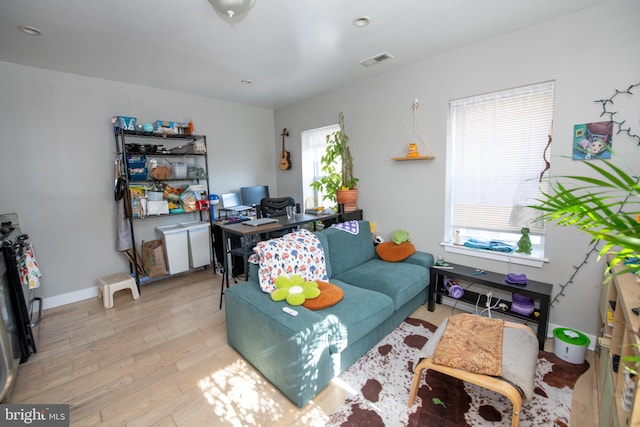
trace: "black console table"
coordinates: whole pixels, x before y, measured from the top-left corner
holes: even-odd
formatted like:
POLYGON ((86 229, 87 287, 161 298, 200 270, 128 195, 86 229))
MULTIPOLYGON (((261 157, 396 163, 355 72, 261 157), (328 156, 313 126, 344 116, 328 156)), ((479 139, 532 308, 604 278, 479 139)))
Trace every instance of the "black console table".
MULTIPOLYGON (((445 277, 455 278, 464 289, 466 284, 476 284, 508 292, 529 296, 538 304, 531 315, 525 316, 511 311, 511 301, 503 301, 508 307, 504 310, 493 310, 497 313, 537 324, 537 335, 540 349, 543 349, 547 334, 550 308, 550 298, 553 287, 551 284, 528 280, 526 285, 515 285, 505 282, 505 274, 486 271, 482 272, 474 268, 455 264, 447 264, 446 268, 434 266, 430 270, 430 286, 428 296, 428 311, 435 311, 435 303, 442 304, 442 296, 449 297, 444 281, 445 277)), ((467 289, 459 300, 475 305, 479 296, 482 307, 486 307, 487 299, 485 295, 467 289)), ((493 298, 489 303, 491 306, 497 303, 497 298, 493 298)))

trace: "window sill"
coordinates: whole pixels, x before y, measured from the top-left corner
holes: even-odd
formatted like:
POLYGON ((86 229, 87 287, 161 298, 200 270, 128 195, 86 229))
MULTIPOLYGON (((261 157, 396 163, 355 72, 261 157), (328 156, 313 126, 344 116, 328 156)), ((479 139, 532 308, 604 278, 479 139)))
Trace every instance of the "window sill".
POLYGON ((461 245, 456 245, 446 242, 441 242, 441 246, 443 246, 446 252, 500 261, 540 268, 542 267, 544 263, 550 261, 534 251, 531 255, 516 253, 506 253, 481 249, 468 248, 468 247, 461 245))

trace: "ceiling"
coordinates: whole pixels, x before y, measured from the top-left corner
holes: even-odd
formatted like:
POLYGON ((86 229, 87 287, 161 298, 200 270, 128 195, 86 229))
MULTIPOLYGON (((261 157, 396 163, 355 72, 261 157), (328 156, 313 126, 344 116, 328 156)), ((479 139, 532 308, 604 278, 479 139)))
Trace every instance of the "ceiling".
POLYGON ((276 108, 431 57, 445 51, 471 44, 583 9, 608 0, 292 0, 259 0, 243 21, 231 25, 221 19, 206 0, 0 0, 0 61, 187 93, 262 107, 276 108), (370 67, 361 66, 360 61, 383 52, 389 52, 393 58, 370 67), (33 37, 18 30, 19 25, 35 26, 43 35, 33 37), (353 19, 362 15, 371 17, 371 23, 362 29, 353 25, 353 19), (253 81, 250 85, 240 83, 243 79, 253 81))

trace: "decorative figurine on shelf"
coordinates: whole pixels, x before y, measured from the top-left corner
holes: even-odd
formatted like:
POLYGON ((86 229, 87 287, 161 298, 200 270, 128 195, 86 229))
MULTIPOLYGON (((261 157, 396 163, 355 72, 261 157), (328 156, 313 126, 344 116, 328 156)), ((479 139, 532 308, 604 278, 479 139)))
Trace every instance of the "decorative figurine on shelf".
POLYGON ((518 242, 518 247, 516 251, 518 253, 522 253, 531 254, 532 248, 532 247, 529 235, 530 229, 524 226, 521 230, 522 235, 519 241, 518 242))
POLYGON ((407 157, 408 158, 413 158, 420 157, 420 156, 417 145, 414 143, 410 143, 409 146, 407 157))

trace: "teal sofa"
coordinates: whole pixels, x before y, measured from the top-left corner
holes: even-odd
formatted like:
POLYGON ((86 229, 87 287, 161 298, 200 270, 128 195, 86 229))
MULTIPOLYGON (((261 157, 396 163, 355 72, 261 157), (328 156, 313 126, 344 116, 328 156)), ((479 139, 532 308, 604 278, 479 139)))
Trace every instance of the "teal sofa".
POLYGON ((429 269, 433 262, 433 255, 418 251, 402 262, 386 262, 377 257, 368 221, 360 221, 357 236, 331 227, 316 233, 325 254, 329 282, 338 286, 344 291, 344 298, 338 303, 325 309, 312 311, 301 306, 295 307, 299 314, 295 318, 283 312, 286 302, 273 302, 268 294, 261 290, 258 283, 258 267, 251 264, 249 281, 232 286, 225 293, 225 308, 228 343, 298 407, 302 407, 326 386, 335 377, 345 370, 383 338, 428 299, 429 269))

